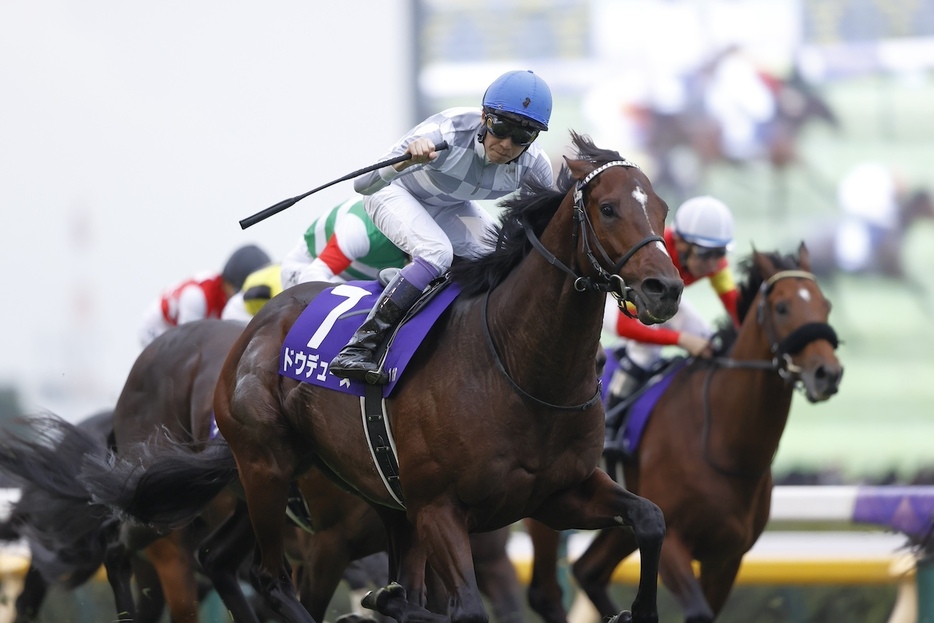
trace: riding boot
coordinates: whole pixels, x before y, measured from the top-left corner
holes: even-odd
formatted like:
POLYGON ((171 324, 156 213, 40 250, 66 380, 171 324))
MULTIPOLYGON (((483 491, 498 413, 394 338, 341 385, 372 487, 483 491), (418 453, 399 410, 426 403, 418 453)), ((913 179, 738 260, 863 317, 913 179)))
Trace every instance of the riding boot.
POLYGON ((330 363, 329 371, 337 377, 363 380, 372 384, 384 384, 388 381, 380 371, 377 351, 407 312, 421 296, 422 290, 409 283, 402 274, 398 273, 387 286, 366 318, 347 344, 330 363))
POLYGON ((620 433, 625 423, 625 415, 629 409, 628 405, 619 406, 628 398, 644 383, 648 376, 648 372, 630 359, 624 350, 619 356, 619 366, 614 372, 609 384, 606 411, 604 454, 611 454, 620 455, 625 453, 620 438, 620 433))

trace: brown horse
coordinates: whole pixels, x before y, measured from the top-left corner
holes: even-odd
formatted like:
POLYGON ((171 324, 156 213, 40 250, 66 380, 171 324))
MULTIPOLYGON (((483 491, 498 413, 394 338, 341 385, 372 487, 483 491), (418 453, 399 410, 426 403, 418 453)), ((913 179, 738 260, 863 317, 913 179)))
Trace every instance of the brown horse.
POLYGON ((559 178, 560 189, 528 188, 506 204, 496 250, 486 257, 461 263, 453 277, 463 289, 417 351, 388 401, 405 509, 390 494, 366 444, 358 397, 283 378, 278 372, 282 343, 297 317, 327 284, 301 284, 275 297, 255 316, 231 351, 218 382, 214 409, 225 442, 186 458, 204 464, 203 477, 172 478, 165 469, 173 462, 164 454, 126 483, 136 494, 131 500, 118 491, 101 492, 144 521, 181 521, 208 496, 239 474, 261 553, 253 585, 284 618, 301 623, 312 620, 297 603, 283 558, 284 515, 289 481, 315 464, 374 504, 387 527, 393 575, 403 584, 375 594, 369 605, 398 620, 445 618, 425 610, 426 560, 446 591, 449 618, 472 623, 488 620, 477 586, 467 533, 497 529, 529 515, 556 529, 631 526, 642 553, 642 580, 632 607, 632 621, 657 621, 657 561, 664 533, 664 520, 655 505, 626 491, 599 469, 604 415, 594 363, 598 349, 606 293, 631 301, 644 322, 659 322, 675 314, 683 285, 660 241, 668 208, 642 172, 617 153, 597 148, 588 138, 571 133, 581 157, 568 160, 559 178))
MULTIPOLYGON (((680 371, 654 407, 633 461, 624 464, 625 483, 631 490, 659 504, 668 526, 660 563, 661 578, 679 602, 689 623, 708 623, 721 610, 733 586, 742 558, 758 539, 768 521, 772 487, 771 465, 786 423, 794 391, 801 388, 810 402, 825 401, 837 392, 843 370, 834 352, 838 337, 827 323, 830 307, 810 270, 808 251, 802 243, 797 258, 756 252, 742 265, 749 274, 742 285, 738 311, 743 322, 737 333, 731 326, 718 334, 727 350, 711 360, 696 359, 680 371), (692 560, 700 562, 700 577, 695 577, 692 560)), ((601 531, 572 568, 576 580, 603 616, 615 612, 607 588, 617 564, 636 549, 636 543, 624 531, 601 531)), ((557 533, 533 532, 536 559, 547 562, 557 545, 557 533)), ((550 622, 562 620, 560 604, 538 604, 550 622)), ((553 577, 555 571, 542 565, 532 579, 553 577)), ((555 594, 536 589, 539 599, 555 594)))
MULTIPOLYGON (((204 583, 195 581, 195 571, 206 572, 235 620, 246 623, 259 620, 239 588, 238 567, 256 546, 247 514, 226 492, 210 503, 193 523, 168 535, 130 524, 115 522, 99 504, 92 504, 73 467, 87 454, 104 455, 110 447, 135 461, 134 449, 154 436, 174 439, 200 447, 210 436, 214 387, 227 352, 242 331, 243 324, 208 320, 176 327, 155 339, 134 362, 114 411, 96 417, 76 428, 52 416, 26 419, 20 433, 0 436, 0 470, 22 480, 26 489, 16 508, 16 536, 26 536, 50 553, 37 558, 37 563, 46 563, 45 575, 70 588, 84 581, 106 562, 122 621, 156 620, 161 615, 163 586, 173 621, 196 621, 204 583), (138 582, 143 559, 137 554, 143 549, 156 568, 144 596, 158 595, 159 600, 138 598, 134 615, 129 589, 131 561, 138 582)), ((291 562, 299 566, 301 603, 318 620, 322 620, 345 568, 352 560, 386 549, 386 535, 378 516, 363 500, 334 485, 318 470, 310 470, 299 479, 315 533, 295 530, 288 549, 291 562)), ((500 620, 514 622, 522 618, 519 585, 505 549, 506 530, 470 535, 479 578, 500 620)), ((29 590, 16 602, 20 620, 26 621, 28 612, 35 612, 44 593, 38 572, 30 574, 29 590)))

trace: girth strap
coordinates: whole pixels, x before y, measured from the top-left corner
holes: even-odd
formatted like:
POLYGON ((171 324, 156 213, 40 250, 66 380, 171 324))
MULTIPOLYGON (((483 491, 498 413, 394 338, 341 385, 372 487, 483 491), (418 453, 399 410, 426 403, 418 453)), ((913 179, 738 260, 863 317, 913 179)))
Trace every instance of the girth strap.
POLYGON ((404 498, 399 479, 399 471, 395 451, 394 441, 388 426, 384 400, 382 396, 382 386, 367 384, 364 395, 361 399, 361 408, 363 423, 372 457, 385 486, 400 508, 405 509, 404 498))

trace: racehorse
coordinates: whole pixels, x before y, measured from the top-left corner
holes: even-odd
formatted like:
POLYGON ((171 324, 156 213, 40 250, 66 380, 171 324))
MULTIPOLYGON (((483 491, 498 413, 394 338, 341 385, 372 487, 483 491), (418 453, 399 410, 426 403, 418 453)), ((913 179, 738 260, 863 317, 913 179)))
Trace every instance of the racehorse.
MULTIPOLYGON (((253 550, 254 540, 244 508, 232 508, 230 500, 215 500, 199 520, 202 524, 225 527, 198 548, 203 529, 160 541, 162 535, 129 525, 115 526, 105 510, 93 504, 73 469, 86 453, 103 455, 109 447, 127 451, 156 434, 201 444, 210 436, 214 387, 226 354, 244 326, 238 323, 204 320, 173 328, 153 341, 134 363, 114 411, 96 415, 76 428, 51 416, 26 419, 21 434, 0 436, 0 468, 24 483, 23 495, 14 508, 11 539, 27 535, 35 544, 33 566, 42 565, 43 575, 71 589, 89 579, 107 559, 110 580, 129 583, 126 561, 130 557, 138 583, 149 565, 135 553, 146 546, 164 581, 173 621, 197 620, 197 607, 203 587, 194 581, 194 570, 204 568, 237 621, 258 620, 247 605, 237 583, 237 562, 253 550)), ((311 470, 300 479, 315 533, 299 533, 289 546, 290 560, 301 567, 301 603, 320 621, 349 561, 386 548, 385 533, 376 513, 361 499, 337 487, 317 470, 311 470)), ((501 621, 515 621, 521 613, 513 570, 504 546, 508 531, 472 535, 471 542, 480 565, 477 575, 501 621)), ((162 614, 162 583, 149 572, 134 615, 126 604, 120 605, 121 621, 155 621, 162 614)), ((28 613, 37 613, 46 585, 38 573, 29 572, 25 592, 17 602, 18 621, 31 620, 28 613)), ((114 588, 116 596, 123 595, 122 583, 114 588)))
POLYGON ((451 275, 462 292, 439 317, 386 402, 392 426, 404 509, 386 486, 366 442, 358 397, 279 376, 280 353, 286 335, 304 309, 331 284, 300 284, 276 296, 255 316, 229 354, 217 386, 213 409, 224 440, 200 452, 161 452, 151 465, 86 466, 87 476, 100 495, 140 520, 171 524, 185 521, 205 499, 239 475, 261 554, 253 584, 288 621, 313 621, 297 603, 283 558, 283 516, 290 480, 314 464, 373 503, 387 527, 392 576, 400 582, 374 594, 368 605, 400 621, 420 619, 478 623, 489 619, 478 592, 468 539, 469 532, 495 530, 529 515, 557 529, 631 526, 642 553, 642 577, 631 611, 619 618, 648 623, 657 621, 657 563, 664 532, 663 518, 655 505, 626 491, 599 469, 604 415, 595 367, 606 293, 632 302, 641 321, 652 323, 670 318, 676 312, 683 285, 661 243, 667 207, 641 170, 615 152, 597 148, 589 138, 571 132, 580 157, 566 160, 557 189, 528 187, 505 203, 494 251, 484 257, 461 262, 451 275), (426 561, 447 592, 448 610, 443 617, 425 610, 426 561), (192 467, 201 465, 202 476, 192 476, 192 467), (189 466, 174 473, 178 462, 189 466))
MULTIPOLYGON (((794 391, 800 388, 810 402, 822 402, 837 393, 843 370, 834 352, 839 339, 828 323, 830 307, 811 272, 807 247, 802 243, 796 256, 755 252, 740 265, 748 274, 740 288, 739 315, 742 321, 738 331, 731 326, 720 330, 714 341, 724 345, 713 359, 694 359, 677 371, 651 411, 633 460, 623 463, 624 482, 630 490, 655 502, 662 510, 668 527, 659 566, 662 580, 679 602, 689 623, 710 623, 722 608, 732 588, 743 557, 760 536, 769 517, 772 486, 771 464, 787 421, 794 391), (695 578, 692 560, 700 562, 700 576, 695 578)), ((586 551, 572 564, 573 576, 603 616, 615 611, 607 589, 616 565, 636 549, 636 543, 625 531, 600 531, 586 551)), ((535 558, 548 561, 557 545, 557 533, 534 532, 535 558)), ((538 605, 551 623, 563 620, 560 604, 538 605)), ((533 577, 549 578, 555 571, 541 566, 533 577)), ((536 591, 540 600, 553 593, 536 591)))

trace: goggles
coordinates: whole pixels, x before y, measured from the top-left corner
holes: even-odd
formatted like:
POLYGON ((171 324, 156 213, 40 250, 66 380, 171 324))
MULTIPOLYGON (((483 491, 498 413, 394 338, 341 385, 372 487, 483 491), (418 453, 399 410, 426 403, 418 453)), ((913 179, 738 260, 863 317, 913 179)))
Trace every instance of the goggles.
POLYGON ((511 138, 514 145, 521 146, 528 146, 537 138, 539 131, 534 129, 522 127, 513 123, 504 120, 492 114, 486 114, 486 126, 489 132, 495 137, 499 139, 511 138))
POLYGON ((702 260, 711 260, 720 259, 726 256, 727 251, 726 248, 720 247, 712 248, 693 245, 693 254, 702 260))

